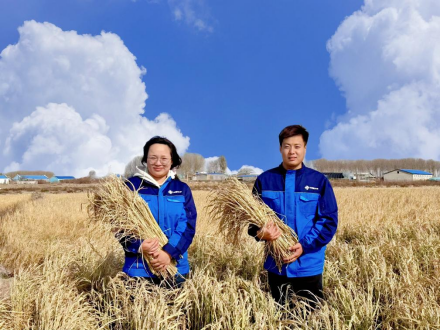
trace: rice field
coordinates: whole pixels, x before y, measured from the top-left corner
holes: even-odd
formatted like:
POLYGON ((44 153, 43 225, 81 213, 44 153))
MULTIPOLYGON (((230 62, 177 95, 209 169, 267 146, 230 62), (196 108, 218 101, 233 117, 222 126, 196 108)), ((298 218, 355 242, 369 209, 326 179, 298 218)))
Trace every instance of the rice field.
POLYGON ((263 245, 247 237, 238 245, 226 244, 217 232, 217 225, 203 210, 209 192, 193 191, 199 214, 196 237, 188 253, 193 268, 190 278, 182 289, 170 290, 127 278, 120 271, 123 264, 123 251, 116 239, 103 225, 87 219, 87 194, 1 195, 0 200, 0 263, 14 276, 0 280, 12 283, 10 292, 2 292, 0 299, 0 329, 293 329, 440 329, 440 187, 391 188, 336 188, 340 222, 336 237, 328 246, 324 278, 326 300, 319 309, 311 313, 301 308, 301 301, 292 309, 274 304, 266 285, 266 273, 262 270, 263 258, 263 245))

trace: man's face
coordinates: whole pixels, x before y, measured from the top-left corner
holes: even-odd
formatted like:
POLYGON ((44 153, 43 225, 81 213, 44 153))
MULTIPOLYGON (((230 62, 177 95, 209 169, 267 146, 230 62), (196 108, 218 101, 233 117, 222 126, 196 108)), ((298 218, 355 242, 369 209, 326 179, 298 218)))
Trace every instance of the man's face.
POLYGON ((280 149, 283 161, 283 165, 285 169, 290 170, 296 170, 301 168, 306 152, 306 146, 304 141, 302 135, 297 135, 290 137, 283 140, 280 149))

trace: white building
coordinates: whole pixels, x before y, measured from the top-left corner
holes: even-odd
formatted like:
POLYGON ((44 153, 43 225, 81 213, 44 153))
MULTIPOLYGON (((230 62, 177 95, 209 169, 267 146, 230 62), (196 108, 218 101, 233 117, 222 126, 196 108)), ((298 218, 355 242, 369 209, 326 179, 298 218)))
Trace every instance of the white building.
POLYGON ((5 175, 0 175, 0 184, 9 184, 10 182, 10 178, 5 175))
POLYGON ((375 181, 376 179, 376 177, 370 173, 368 172, 360 172, 362 173, 357 173, 354 175, 356 180, 367 182, 375 181))
POLYGON ((207 173, 207 180, 214 181, 218 181, 225 180, 227 177, 228 176, 222 173, 207 173))
POLYGON ((384 174, 384 180, 387 181, 413 181, 428 180, 434 176, 431 173, 419 170, 405 169, 395 169, 395 170, 388 172, 384 174))

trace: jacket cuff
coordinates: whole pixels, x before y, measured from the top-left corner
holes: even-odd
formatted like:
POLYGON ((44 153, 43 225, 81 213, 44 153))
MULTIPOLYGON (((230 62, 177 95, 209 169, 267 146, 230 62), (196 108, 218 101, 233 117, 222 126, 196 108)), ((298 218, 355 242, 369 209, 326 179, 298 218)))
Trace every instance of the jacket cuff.
POLYGON ((178 260, 182 258, 182 255, 181 255, 179 250, 172 246, 172 245, 168 243, 162 247, 162 251, 163 250, 169 254, 173 259, 178 260))
POLYGON ((260 241, 262 240, 257 237, 257 233, 260 229, 257 225, 251 224, 250 224, 248 228, 248 234, 253 237, 254 237, 256 241, 260 241))
POLYGON ((306 241, 306 240, 303 239, 298 242, 301 244, 303 251, 302 255, 305 254, 312 252, 313 248, 309 245, 308 244, 306 241))

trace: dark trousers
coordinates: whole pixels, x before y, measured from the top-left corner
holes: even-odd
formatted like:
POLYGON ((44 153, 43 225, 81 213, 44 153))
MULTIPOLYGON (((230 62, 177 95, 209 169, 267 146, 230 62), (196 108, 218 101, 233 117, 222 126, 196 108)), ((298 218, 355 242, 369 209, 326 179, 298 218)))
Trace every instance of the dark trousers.
POLYGON ((270 272, 268 272, 268 281, 272 296, 280 305, 285 305, 287 299, 291 307, 293 307, 292 300, 293 295, 299 296, 307 299, 307 302, 311 308, 315 308, 319 297, 319 299, 323 299, 323 293, 322 274, 313 276, 290 278, 286 276, 280 275, 270 272))
POLYGON ((188 277, 188 273, 183 275, 178 274, 172 279, 170 279, 164 280, 157 277, 148 277, 144 278, 144 279, 153 283, 154 284, 166 287, 172 289, 177 288, 181 288, 184 283, 188 277))

